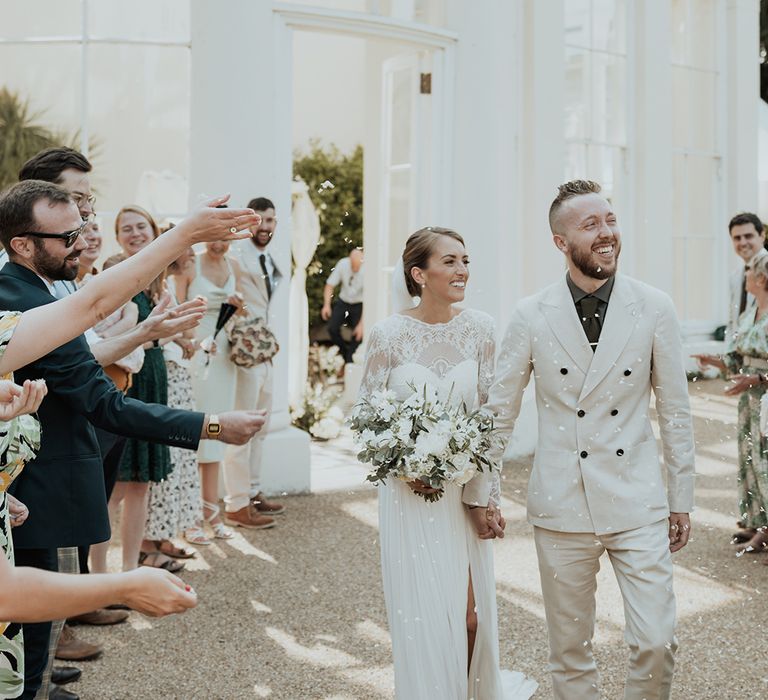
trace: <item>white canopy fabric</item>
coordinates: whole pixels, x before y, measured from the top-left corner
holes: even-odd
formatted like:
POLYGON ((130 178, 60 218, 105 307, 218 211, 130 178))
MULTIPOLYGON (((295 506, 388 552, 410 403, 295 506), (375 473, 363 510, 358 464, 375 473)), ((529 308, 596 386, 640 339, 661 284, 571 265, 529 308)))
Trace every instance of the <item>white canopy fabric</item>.
POLYGON ((308 373, 309 334, 308 329, 308 300, 306 292, 307 267, 312 260, 320 238, 320 227, 319 218, 308 194, 308 187, 302 180, 295 180, 292 186, 292 225, 291 248, 294 267, 289 289, 289 338, 288 349, 289 378, 288 389, 290 406, 298 406, 303 399, 308 373))

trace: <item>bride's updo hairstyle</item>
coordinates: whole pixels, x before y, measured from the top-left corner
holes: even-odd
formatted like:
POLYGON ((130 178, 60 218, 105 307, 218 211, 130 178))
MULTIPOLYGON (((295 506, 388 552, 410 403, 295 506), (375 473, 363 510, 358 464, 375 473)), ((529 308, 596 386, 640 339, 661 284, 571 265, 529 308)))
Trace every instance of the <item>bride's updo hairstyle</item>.
POLYGON ((436 243, 442 235, 452 238, 465 247, 465 242, 461 235, 452 229, 437 227, 426 227, 415 232, 407 240, 402 257, 405 280, 408 292, 411 296, 422 297, 422 288, 412 277, 413 268, 427 269, 429 259, 434 249, 436 243))

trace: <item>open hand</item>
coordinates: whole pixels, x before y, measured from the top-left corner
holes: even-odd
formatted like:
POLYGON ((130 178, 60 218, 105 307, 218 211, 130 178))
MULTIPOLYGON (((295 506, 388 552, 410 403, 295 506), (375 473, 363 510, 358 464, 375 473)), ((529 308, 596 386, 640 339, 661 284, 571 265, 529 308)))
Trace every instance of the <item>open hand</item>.
POLYGON ((222 204, 226 204, 230 198, 230 194, 209 200, 205 205, 194 211, 175 228, 185 235, 190 244, 214 241, 230 241, 250 238, 252 234, 249 228, 259 228, 262 218, 251 209, 217 208, 222 204))
POLYGON ((197 605, 197 594, 178 577, 162 569, 143 566, 120 575, 127 579, 127 590, 123 602, 131 608, 148 616, 159 617, 174 613, 181 613, 197 605))
POLYGON ((324 304, 321 309, 321 319, 325 321, 326 321, 330 318, 331 314, 331 306, 327 304, 324 304))
POLYGON ((753 387, 758 385, 760 382, 759 376, 755 375, 740 374, 729 377, 728 380, 729 384, 724 391, 724 394, 728 396, 736 396, 753 387))
POLYGON ((17 527, 23 524, 29 516, 29 511, 27 506, 16 498, 11 493, 6 493, 9 514, 11 527, 17 527))
POLYGON ((47 386, 43 379, 27 380, 21 386, 9 380, 0 380, 0 420, 8 421, 18 416, 36 412, 47 392, 47 386))
POLYGON ((708 354, 692 354, 691 357, 697 360, 697 364, 701 370, 705 369, 710 366, 718 369, 722 371, 725 369, 725 364, 719 356, 708 354))
POLYGON ((688 542, 691 529, 689 513, 677 513, 671 512, 669 518, 669 530, 670 552, 674 553, 683 548, 688 542))
POLYGON ((221 441, 229 444, 244 445, 261 429, 266 421, 266 411, 262 410, 255 410, 249 411, 241 410, 225 412, 219 415, 219 422, 221 426, 221 431, 218 437, 221 441))
POLYGON ((158 303, 146 319, 139 324, 141 326, 147 340, 157 340, 173 336, 198 326, 207 309, 207 303, 201 296, 170 308, 171 298, 167 291, 161 297, 158 303))

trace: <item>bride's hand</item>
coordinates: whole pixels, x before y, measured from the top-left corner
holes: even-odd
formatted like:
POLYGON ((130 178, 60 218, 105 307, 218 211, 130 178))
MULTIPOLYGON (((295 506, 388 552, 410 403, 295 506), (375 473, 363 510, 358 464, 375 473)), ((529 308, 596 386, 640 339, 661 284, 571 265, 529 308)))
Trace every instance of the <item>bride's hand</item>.
POLYGON ((18 416, 36 412, 47 392, 47 387, 43 379, 37 380, 27 380, 20 386, 9 380, 0 380, 0 420, 9 421, 18 416))
POLYGON ((437 493, 440 490, 429 486, 419 479, 416 479, 411 481, 406 482, 409 488, 413 491, 418 494, 424 495, 428 495, 437 493))

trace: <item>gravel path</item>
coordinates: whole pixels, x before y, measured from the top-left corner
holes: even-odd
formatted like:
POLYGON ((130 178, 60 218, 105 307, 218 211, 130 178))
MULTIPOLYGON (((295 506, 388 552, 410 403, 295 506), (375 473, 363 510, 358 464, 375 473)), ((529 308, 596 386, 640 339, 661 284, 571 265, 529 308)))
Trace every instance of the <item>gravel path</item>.
MULTIPOLYGON (((287 513, 273 531, 250 532, 230 542, 201 549, 185 577, 199 592, 200 606, 186 615, 155 622, 132 613, 130 622, 112 629, 78 628, 78 635, 106 646, 102 660, 82 664, 83 679, 68 687, 84 698, 138 698, 231 699, 268 697, 290 700, 392 698, 392 673, 384 604, 379 581, 375 491, 362 487, 358 490, 286 498, 287 513)), ((735 401, 723 398, 720 381, 691 383, 700 476, 692 543, 675 557, 680 647, 673 697, 697 700, 749 700, 768 696, 768 670, 764 664, 768 610, 763 593, 768 587, 768 555, 735 557, 727 540, 735 522, 735 401)), ((532 674, 541 683, 536 698, 551 697, 546 670, 547 645, 534 548, 523 505, 529 462, 505 467, 504 509, 509 521, 506 539, 496 544, 502 666, 532 674)), ((621 697, 626 660, 620 599, 607 559, 600 574, 596 650, 605 699, 621 697)), ((317 445, 315 449, 327 456, 329 448, 345 459, 345 451, 337 446, 317 445)))

